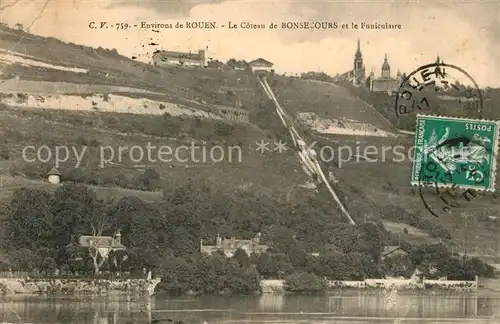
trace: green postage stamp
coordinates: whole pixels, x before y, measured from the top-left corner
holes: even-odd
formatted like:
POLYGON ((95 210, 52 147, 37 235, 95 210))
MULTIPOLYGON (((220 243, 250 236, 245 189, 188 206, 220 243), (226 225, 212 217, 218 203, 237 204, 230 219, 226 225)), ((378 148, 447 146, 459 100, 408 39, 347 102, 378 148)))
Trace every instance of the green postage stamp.
POLYGON ((415 151, 412 172, 411 184, 420 186, 433 185, 440 187, 454 187, 479 190, 494 191, 495 187, 496 167, 496 159, 498 140, 499 122, 493 121, 437 116, 417 115, 417 125, 415 139, 415 151))

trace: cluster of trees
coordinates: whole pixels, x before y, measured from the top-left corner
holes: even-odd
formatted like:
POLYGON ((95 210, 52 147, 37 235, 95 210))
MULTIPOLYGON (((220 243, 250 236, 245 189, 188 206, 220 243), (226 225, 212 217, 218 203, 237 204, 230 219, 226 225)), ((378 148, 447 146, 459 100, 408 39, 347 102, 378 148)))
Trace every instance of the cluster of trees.
POLYGON ((314 72, 310 71, 312 72, 302 73, 301 73, 300 77, 301 79, 310 80, 314 80, 326 82, 333 82, 334 81, 332 77, 323 72, 314 72))
POLYGON ((249 70, 249 65, 247 61, 245 60, 237 60, 234 58, 229 59, 226 63, 223 62, 216 59, 210 58, 207 63, 207 67, 210 68, 218 69, 224 67, 224 64, 225 65, 233 69, 249 70))
POLYGON ((243 191, 227 193, 196 182, 191 182, 164 192, 162 201, 150 205, 133 196, 116 201, 98 200, 94 192, 82 185, 66 184, 60 187, 52 194, 36 189, 22 188, 15 193, 11 202, 0 211, 4 220, 1 246, 8 256, 8 262, 3 267, 24 271, 36 271, 49 274, 58 269, 63 273, 91 275, 103 271, 141 273, 144 268, 151 269, 164 279, 161 287, 170 293, 179 294, 190 292, 207 294, 224 293, 242 294, 258 291, 261 278, 283 278, 290 291, 314 291, 322 288, 324 279, 335 280, 378 278, 388 275, 408 275, 417 267, 428 268, 431 264, 439 269, 438 275, 453 278, 472 278, 476 275, 487 276, 492 274, 492 269, 478 260, 460 260, 449 254, 444 246, 408 247, 409 255, 382 259, 381 251, 389 241, 389 236, 381 224, 371 222, 353 226, 343 222, 340 214, 332 216, 333 207, 313 199, 296 205, 283 204, 273 198, 243 191), (239 249, 231 259, 219 253, 209 256, 200 253, 200 240, 212 245, 217 234, 227 237, 249 238, 262 231, 262 241, 271 247, 265 254, 248 256, 239 249), (119 228, 126 250, 111 253, 106 261, 96 266, 89 249, 78 246, 79 235, 114 235, 119 228))

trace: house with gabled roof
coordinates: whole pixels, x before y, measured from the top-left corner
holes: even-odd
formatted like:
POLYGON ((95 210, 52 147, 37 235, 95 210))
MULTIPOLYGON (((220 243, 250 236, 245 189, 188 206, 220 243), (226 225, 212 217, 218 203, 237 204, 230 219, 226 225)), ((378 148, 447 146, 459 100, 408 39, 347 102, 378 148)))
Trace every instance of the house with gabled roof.
POLYGON ((394 256, 399 255, 404 256, 402 255, 407 255, 407 253, 402 247, 398 245, 399 246, 385 246, 381 254, 381 258, 383 259, 390 256, 394 256))
POLYGON ((90 248, 92 247, 98 250, 99 254, 105 259, 109 254, 112 251, 126 250, 126 248, 121 242, 121 235, 119 230, 114 237, 108 236, 103 236, 83 235, 79 237, 79 247, 90 248))
POLYGON ((226 257, 233 257, 235 253, 238 249, 245 251, 247 255, 265 253, 268 249, 268 245, 260 244, 260 233, 253 238, 249 240, 232 238, 228 239, 224 238, 224 239, 217 235, 216 241, 216 245, 203 245, 203 240, 200 241, 200 252, 209 255, 218 251, 223 252, 226 257))
POLYGON ((197 67, 206 67, 208 64, 206 49, 197 51, 197 53, 172 51, 160 50, 155 51, 152 56, 152 64, 156 66, 165 66, 172 65, 197 67))
POLYGON ((272 71, 273 63, 262 58, 259 58, 250 62, 249 63, 249 64, 250 67, 253 73, 262 71, 265 72, 270 72, 272 71))

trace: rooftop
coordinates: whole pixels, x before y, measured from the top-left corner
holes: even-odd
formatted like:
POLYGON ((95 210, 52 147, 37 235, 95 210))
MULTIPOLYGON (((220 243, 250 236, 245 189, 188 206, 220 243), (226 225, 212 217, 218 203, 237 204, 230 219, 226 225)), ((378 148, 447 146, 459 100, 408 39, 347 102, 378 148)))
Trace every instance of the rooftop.
POLYGON ((79 245, 82 247, 86 247, 107 248, 111 248, 117 250, 122 250, 126 247, 112 237, 108 236, 100 236, 82 235, 79 239, 79 245))
POLYGON ((163 58, 188 59, 191 60, 203 60, 204 58, 198 53, 194 53, 188 52, 190 53, 171 51, 157 51, 153 53, 153 56, 160 56, 163 58))
POLYGON ((382 256, 386 256, 393 253, 393 252, 397 251, 406 252, 400 247, 402 246, 385 246, 382 252, 382 256))
POLYGON ((249 65, 260 64, 264 64, 269 66, 273 66, 273 63, 262 58, 259 58, 257 59, 250 62, 249 61, 249 65))
POLYGON ((54 167, 48 172, 47 176, 53 175, 57 175, 59 176, 61 175, 59 171, 54 167))

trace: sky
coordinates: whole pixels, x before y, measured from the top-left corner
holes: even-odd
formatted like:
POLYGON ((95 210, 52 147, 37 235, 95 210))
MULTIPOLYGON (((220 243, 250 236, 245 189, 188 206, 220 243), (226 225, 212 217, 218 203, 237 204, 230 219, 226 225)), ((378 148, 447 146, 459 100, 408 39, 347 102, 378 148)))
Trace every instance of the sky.
POLYGON ((481 87, 491 86, 500 88, 500 0, 468 1, 366 1, 305 0, 301 1, 243 0, 196 1, 124 0, 52 0, 44 1, 0 0, 0 21, 13 25, 19 23, 26 27, 30 26, 30 32, 44 36, 55 37, 65 41, 96 47, 115 48, 123 55, 148 61, 152 53, 157 49, 188 51, 196 51, 207 46, 209 57, 225 61, 230 58, 250 60, 261 57, 273 62, 277 72, 297 73, 311 71, 322 71, 331 75, 345 72, 352 68, 357 41, 359 37, 367 74, 373 69, 378 77, 386 52, 393 75, 398 70, 408 73, 425 64, 433 63, 438 55, 446 62, 460 67, 468 72, 481 87), (228 22, 239 24, 245 21, 257 24, 280 23, 284 21, 326 21, 350 24, 356 22, 402 24, 402 30, 359 30, 351 29, 307 30, 265 29, 257 30, 227 29, 228 22), (126 21, 131 25, 143 22, 182 23, 196 21, 214 21, 227 27, 208 30, 180 29, 162 29, 157 33, 149 29, 131 28, 127 30, 105 29, 88 29, 91 21, 106 21, 110 24, 126 21))

